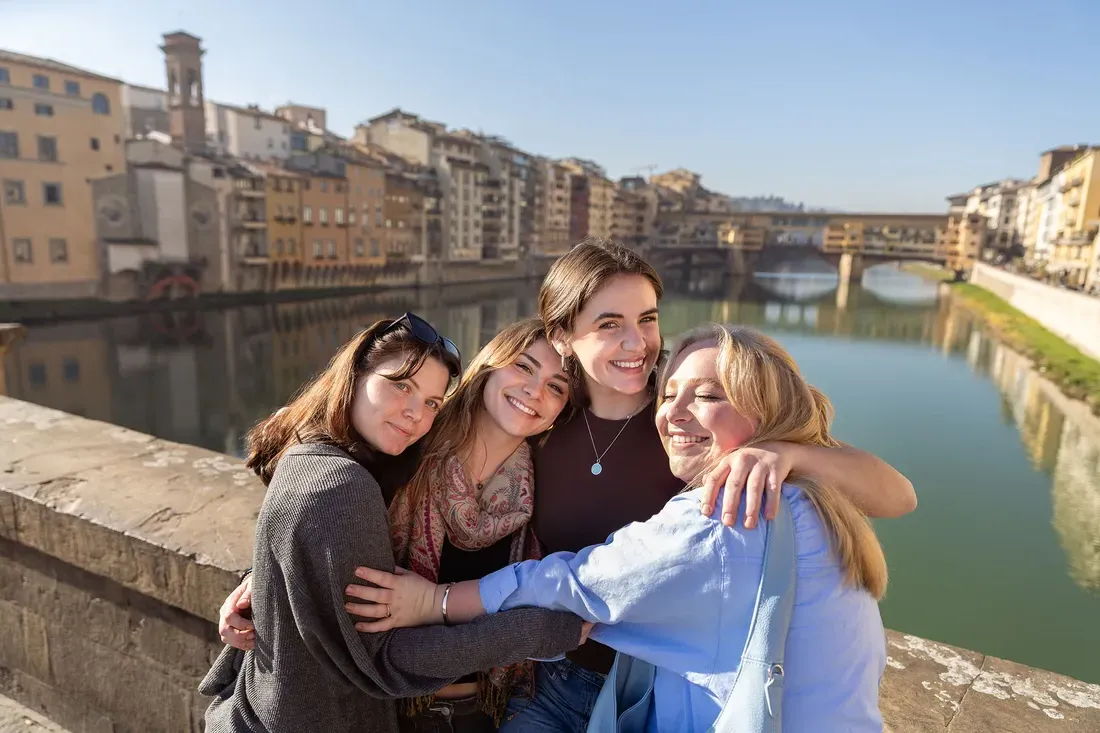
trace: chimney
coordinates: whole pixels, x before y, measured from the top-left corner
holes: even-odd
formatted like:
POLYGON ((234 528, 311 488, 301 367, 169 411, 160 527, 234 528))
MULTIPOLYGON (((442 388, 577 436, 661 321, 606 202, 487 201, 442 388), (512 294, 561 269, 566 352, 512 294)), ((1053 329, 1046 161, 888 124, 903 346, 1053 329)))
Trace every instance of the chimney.
POLYGON ((206 148, 206 130, 202 67, 202 58, 204 51, 201 46, 201 39, 182 31, 164 34, 161 49, 165 55, 169 108, 169 126, 173 144, 189 152, 201 151, 206 148))

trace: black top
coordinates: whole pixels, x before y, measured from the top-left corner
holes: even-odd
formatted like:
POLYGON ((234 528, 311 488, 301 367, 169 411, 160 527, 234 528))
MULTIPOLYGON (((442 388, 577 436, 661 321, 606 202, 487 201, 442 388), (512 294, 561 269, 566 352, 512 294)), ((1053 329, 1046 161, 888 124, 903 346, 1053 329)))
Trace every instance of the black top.
MULTIPOLYGON (((510 552, 514 534, 510 535, 490 546, 479 550, 464 550, 453 545, 445 534, 440 561, 439 584, 473 580, 477 580, 510 564, 510 552)), ((474 682, 478 679, 476 673, 460 678, 457 682, 474 682)))

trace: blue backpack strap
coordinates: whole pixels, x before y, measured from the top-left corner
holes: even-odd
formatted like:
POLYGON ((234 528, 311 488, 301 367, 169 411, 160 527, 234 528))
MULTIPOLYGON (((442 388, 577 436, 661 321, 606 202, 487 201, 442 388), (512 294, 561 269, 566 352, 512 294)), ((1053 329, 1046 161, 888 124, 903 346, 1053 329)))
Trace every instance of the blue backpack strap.
POLYGON ((717 733, 779 733, 782 729, 782 696, 785 673, 784 664, 785 645, 793 610, 796 582, 796 554, 793 517, 787 499, 781 495, 775 520, 764 523, 766 538, 763 570, 753 617, 736 678, 722 711, 711 730, 717 733))
MULTIPOLYGON (((766 532, 763 568, 753 616, 735 683, 710 733, 780 733, 782 729, 781 709, 784 674, 783 665, 786 639, 793 610, 796 579, 796 556, 793 519, 787 499, 781 495, 776 519, 762 524, 760 531, 766 532)), ((587 733, 634 733, 644 730, 652 695, 655 669, 652 664, 618 652, 615 662, 597 699, 587 727, 587 733)))
POLYGON ((648 716, 653 690, 656 669, 652 664, 628 655, 617 652, 613 666, 596 700, 586 728, 587 733, 632 733, 644 730, 648 716))

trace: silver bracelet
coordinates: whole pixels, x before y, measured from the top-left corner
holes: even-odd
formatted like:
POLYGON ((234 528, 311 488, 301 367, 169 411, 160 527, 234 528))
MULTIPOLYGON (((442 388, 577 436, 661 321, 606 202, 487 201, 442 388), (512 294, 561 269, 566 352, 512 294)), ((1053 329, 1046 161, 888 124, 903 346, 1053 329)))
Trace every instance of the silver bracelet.
POLYGON ((449 625, 448 612, 447 606, 449 594, 454 584, 450 582, 446 587, 442 599, 442 616, 444 625, 449 625))

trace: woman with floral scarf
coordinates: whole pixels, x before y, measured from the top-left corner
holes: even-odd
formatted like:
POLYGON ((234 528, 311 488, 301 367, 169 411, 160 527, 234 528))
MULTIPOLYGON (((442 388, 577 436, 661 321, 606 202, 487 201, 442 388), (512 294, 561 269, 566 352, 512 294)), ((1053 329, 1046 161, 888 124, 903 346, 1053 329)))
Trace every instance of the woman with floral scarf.
MULTIPOLYGON (((538 545, 529 528, 534 498, 533 464, 528 439, 543 434, 554 424, 568 400, 568 378, 561 367, 561 360, 545 338, 540 320, 530 319, 504 329, 470 362, 457 389, 445 404, 426 440, 420 464, 410 483, 398 491, 390 505, 390 523, 397 565, 441 584, 469 580, 521 560, 539 558, 538 545)), ((515 687, 530 689, 533 681, 531 662, 479 672, 429 696, 407 700, 401 722, 402 731, 431 731, 448 719, 454 731, 495 731, 510 695, 515 687)))

